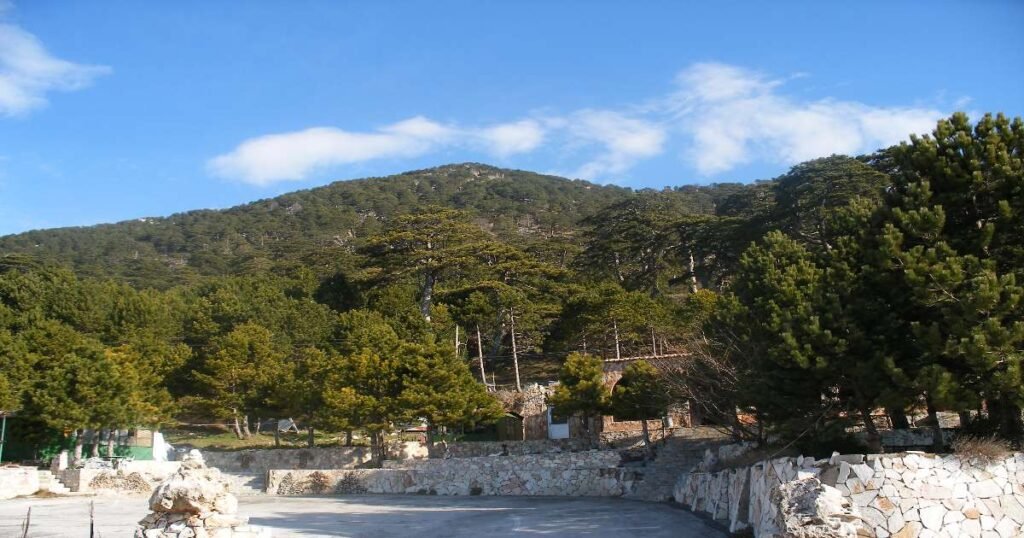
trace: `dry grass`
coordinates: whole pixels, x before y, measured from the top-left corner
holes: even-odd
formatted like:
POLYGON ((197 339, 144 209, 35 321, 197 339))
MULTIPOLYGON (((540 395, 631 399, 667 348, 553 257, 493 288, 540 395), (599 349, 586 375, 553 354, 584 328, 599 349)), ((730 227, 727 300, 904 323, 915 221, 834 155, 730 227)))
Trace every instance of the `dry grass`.
POLYGON ((1008 442, 993 435, 991 436, 961 436, 956 438, 952 443, 951 447, 954 453, 965 459, 989 462, 1001 460, 1005 458, 1011 453, 1010 446, 1008 442))

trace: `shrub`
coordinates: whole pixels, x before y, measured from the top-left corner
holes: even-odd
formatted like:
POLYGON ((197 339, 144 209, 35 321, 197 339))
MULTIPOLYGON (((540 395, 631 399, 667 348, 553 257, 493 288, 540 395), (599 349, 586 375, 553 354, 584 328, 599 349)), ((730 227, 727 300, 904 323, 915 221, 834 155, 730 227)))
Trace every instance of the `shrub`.
POLYGON ((955 453, 963 459, 974 460, 978 460, 984 462, 990 462, 1003 459, 1010 454, 1010 446, 1008 442, 999 438, 995 435, 987 436, 979 436, 963 435, 956 438, 952 443, 952 448, 955 453))

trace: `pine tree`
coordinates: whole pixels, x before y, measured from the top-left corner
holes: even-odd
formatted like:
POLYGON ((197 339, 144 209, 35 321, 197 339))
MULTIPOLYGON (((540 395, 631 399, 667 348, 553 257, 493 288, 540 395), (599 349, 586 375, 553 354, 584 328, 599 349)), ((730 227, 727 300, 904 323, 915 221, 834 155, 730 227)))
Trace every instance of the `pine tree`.
POLYGON ((653 455, 647 420, 665 417, 670 402, 670 398, 659 378, 659 371, 647 361, 640 360, 631 363, 624 369, 622 377, 616 385, 610 401, 610 406, 617 418, 641 421, 643 439, 647 458, 651 459, 653 455))
POLYGON ((549 397, 547 403, 552 406, 563 416, 578 415, 582 418, 585 427, 589 428, 592 418, 603 415, 609 408, 610 394, 604 383, 604 365, 602 360, 595 356, 578 353, 571 353, 567 357, 560 371, 559 383, 549 397))

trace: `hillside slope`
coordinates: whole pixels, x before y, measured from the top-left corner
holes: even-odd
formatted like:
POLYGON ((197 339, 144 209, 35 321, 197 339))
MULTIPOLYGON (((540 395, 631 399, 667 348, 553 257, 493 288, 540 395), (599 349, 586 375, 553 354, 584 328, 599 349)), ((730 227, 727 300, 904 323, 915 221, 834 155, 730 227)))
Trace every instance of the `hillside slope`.
MULTIPOLYGON (((518 244, 541 251, 569 245, 580 221, 611 204, 652 191, 637 192, 624 188, 466 162, 391 176, 338 182, 222 210, 198 210, 157 218, 146 218, 96 226, 40 230, 0 237, 0 254, 24 253, 73 267, 81 275, 118 277, 143 286, 165 287, 189 281, 200 275, 240 274, 301 264, 323 274, 347 263, 355 247, 390 217, 434 206, 454 207, 472 212, 480 225, 505 241, 515 238, 518 244)), ((674 191, 688 211, 711 214, 722 196, 743 187, 726 185, 713 187, 686 187, 674 191)))

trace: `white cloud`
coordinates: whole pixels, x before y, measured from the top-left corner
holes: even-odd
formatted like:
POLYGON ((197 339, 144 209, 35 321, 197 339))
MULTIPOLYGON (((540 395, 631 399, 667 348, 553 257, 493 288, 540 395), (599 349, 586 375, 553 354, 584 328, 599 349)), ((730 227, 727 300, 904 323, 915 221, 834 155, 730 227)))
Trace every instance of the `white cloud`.
POLYGON ((674 91, 653 100, 652 104, 615 109, 588 109, 491 125, 469 126, 438 122, 418 116, 366 132, 354 132, 328 126, 293 132, 267 135, 246 140, 229 153, 211 159, 207 166, 214 175, 260 185, 307 178, 316 170, 377 159, 414 157, 452 148, 481 151, 500 159, 533 152, 546 147, 577 160, 572 176, 604 181, 625 174, 640 161, 656 157, 672 147, 703 176, 718 174, 755 161, 788 165, 834 153, 858 154, 896 143, 911 134, 929 132, 944 113, 928 107, 883 107, 835 99, 799 99, 781 93, 787 81, 736 66, 717 63, 697 63, 677 74, 674 91))
POLYGON ((246 140, 230 152, 211 159, 206 165, 213 175, 262 186, 278 182, 303 180, 319 169, 385 158, 417 157, 446 147, 463 146, 482 147, 492 154, 499 157, 530 151, 537 147, 544 138, 543 128, 532 119, 482 128, 461 128, 436 122, 420 115, 378 129, 372 132, 352 132, 330 127, 317 127, 295 132, 267 135, 246 140))
POLYGON ((545 130, 536 120, 523 120, 516 122, 503 124, 479 130, 477 134, 492 154, 501 157, 506 157, 514 154, 531 152, 545 140, 545 130))
POLYGON ((77 64, 50 55, 35 36, 12 24, 0 23, 0 115, 12 116, 24 114, 47 104, 46 93, 53 91, 73 91, 90 85, 95 78, 111 71, 108 67, 77 64))
POLYGON ((582 165, 574 174, 579 177, 593 179, 624 172, 640 160, 658 155, 661 151, 666 138, 664 129, 653 122, 606 110, 582 110, 570 116, 566 122, 571 138, 578 142, 599 144, 603 149, 597 157, 582 165))
POLYGON ((897 143, 912 133, 928 133, 944 113, 929 108, 878 107, 856 102, 831 99, 800 101, 780 94, 778 90, 783 83, 752 71, 725 64, 704 63, 692 66, 677 77, 678 91, 671 95, 663 108, 677 118, 679 130, 692 139, 692 147, 684 154, 700 173, 708 175, 719 173, 756 160, 790 164, 835 153, 856 154, 897 143))

